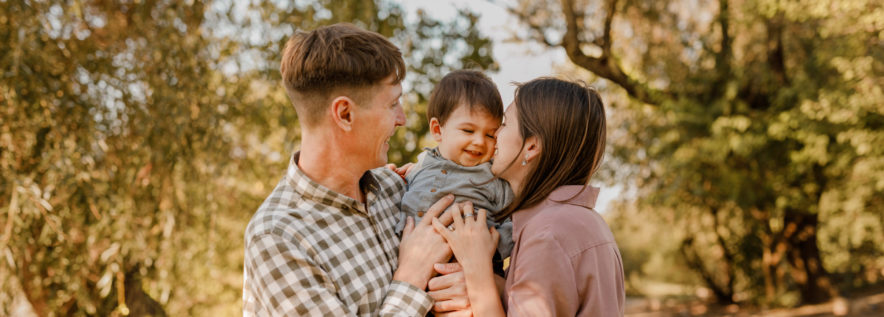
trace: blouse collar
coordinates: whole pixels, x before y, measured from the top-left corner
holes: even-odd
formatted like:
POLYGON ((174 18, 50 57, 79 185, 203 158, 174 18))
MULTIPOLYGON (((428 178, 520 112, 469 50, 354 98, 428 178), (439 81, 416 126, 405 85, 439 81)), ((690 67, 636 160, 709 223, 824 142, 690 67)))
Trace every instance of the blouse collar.
POLYGON ((564 204, 578 206, 586 208, 593 211, 600 191, 598 187, 578 185, 565 185, 557 188, 544 200, 532 207, 516 211, 512 214, 513 222, 513 235, 519 235, 527 223, 542 210, 552 205, 560 205, 564 204))

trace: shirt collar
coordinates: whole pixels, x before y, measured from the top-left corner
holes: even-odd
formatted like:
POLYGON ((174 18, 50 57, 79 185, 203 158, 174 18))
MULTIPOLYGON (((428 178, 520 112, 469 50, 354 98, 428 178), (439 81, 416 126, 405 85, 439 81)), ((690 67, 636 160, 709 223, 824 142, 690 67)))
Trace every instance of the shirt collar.
MULTIPOLYGON (((307 176, 297 165, 299 157, 300 150, 292 155, 286 174, 286 180, 293 190, 293 191, 304 199, 310 200, 339 209, 358 212, 368 215, 365 205, 357 200, 343 194, 334 191, 316 182, 307 176)), ((370 171, 366 171, 359 181, 360 188, 366 195, 366 201, 370 200, 379 187, 377 181, 370 171)))
POLYGON ((534 216, 538 215, 541 211, 550 205, 554 205, 565 204, 583 207, 593 211, 601 188, 586 185, 585 190, 583 185, 565 185, 554 189, 547 198, 534 206, 521 210, 517 210, 512 214, 513 224, 513 232, 514 236, 520 235, 524 227, 534 216))
POLYGON ((434 148, 426 147, 423 149, 431 156, 438 159, 444 159, 446 158, 442 157, 438 147, 432 147, 434 148))

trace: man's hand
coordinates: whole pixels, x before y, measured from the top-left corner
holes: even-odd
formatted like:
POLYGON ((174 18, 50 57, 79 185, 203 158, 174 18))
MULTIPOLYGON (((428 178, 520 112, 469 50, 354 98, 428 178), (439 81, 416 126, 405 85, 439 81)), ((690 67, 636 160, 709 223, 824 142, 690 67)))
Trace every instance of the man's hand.
POLYGON ((428 284, 429 294, 435 301, 433 312, 438 316, 470 316, 471 314, 465 279, 462 268, 459 263, 436 263, 433 268, 441 275, 430 279, 428 284))
POLYGON ((437 218, 454 200, 454 196, 450 194, 444 197, 431 206, 419 223, 415 226, 413 218, 408 217, 402 236, 399 248, 399 265, 392 279, 409 283, 420 289, 425 289, 429 280, 434 273, 432 265, 436 263, 443 263, 448 261, 452 254, 448 245, 438 233, 433 228, 430 222, 434 219, 444 225, 450 224, 452 220, 450 215, 437 218))

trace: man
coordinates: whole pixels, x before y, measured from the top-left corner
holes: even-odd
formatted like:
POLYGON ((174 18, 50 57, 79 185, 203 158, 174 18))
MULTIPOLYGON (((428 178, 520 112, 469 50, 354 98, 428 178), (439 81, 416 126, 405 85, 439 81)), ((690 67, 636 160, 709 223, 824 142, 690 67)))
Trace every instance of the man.
POLYGON ((387 162, 388 141, 397 127, 406 123, 400 102, 405 66, 399 50, 381 35, 344 24, 337 24, 307 33, 299 32, 289 40, 284 50, 280 69, 285 87, 300 120, 302 133, 300 151, 293 155, 286 174, 249 222, 245 236, 244 283, 244 315, 267 316, 307 315, 324 316, 426 315, 434 301, 424 290, 433 272, 433 264, 447 261, 451 252, 440 236, 433 231, 429 219, 438 216, 454 199, 449 195, 430 208, 424 221, 416 225, 411 220, 401 240, 393 233, 398 206, 405 189, 404 181, 394 172, 380 167, 387 162))

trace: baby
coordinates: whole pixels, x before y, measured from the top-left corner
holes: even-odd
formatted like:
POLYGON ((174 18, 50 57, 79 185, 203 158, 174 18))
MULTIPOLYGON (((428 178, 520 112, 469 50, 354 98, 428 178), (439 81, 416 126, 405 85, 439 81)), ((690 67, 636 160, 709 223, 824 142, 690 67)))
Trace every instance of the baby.
POLYGON ((405 175, 407 190, 401 201, 401 213, 396 227, 397 233, 401 234, 407 216, 415 217, 416 222, 431 205, 448 193, 455 194, 456 202, 471 201, 476 209, 488 210, 488 225, 496 228, 500 235, 497 260, 508 258, 513 246, 511 221, 507 220, 501 223, 493 220, 495 215, 511 203, 514 195, 508 183, 492 175, 490 161, 494 153, 495 133, 500 126, 504 111, 500 95, 495 85, 487 76, 478 71, 460 70, 447 74, 433 91, 429 101, 427 114, 432 136, 439 143, 437 148, 428 148, 418 156, 418 162, 408 169, 405 175))

